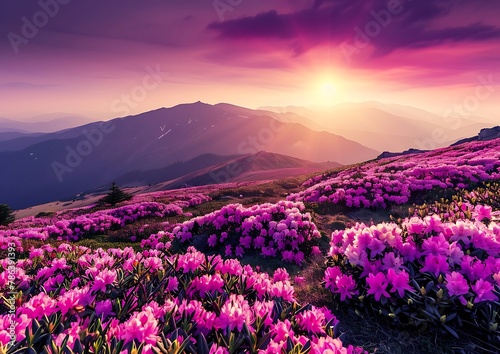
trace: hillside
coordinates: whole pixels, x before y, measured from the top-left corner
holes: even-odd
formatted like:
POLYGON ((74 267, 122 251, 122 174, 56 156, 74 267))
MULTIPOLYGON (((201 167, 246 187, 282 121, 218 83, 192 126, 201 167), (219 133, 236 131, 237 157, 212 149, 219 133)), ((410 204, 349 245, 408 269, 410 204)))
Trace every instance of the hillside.
MULTIPOLYGON (((82 309, 78 315, 96 325, 102 310, 109 322, 119 316, 120 306, 113 307, 114 298, 145 304, 132 311, 132 316, 143 316, 153 331, 172 332, 171 327, 161 321, 166 306, 181 333, 194 334, 203 322, 208 342, 232 347, 235 352, 248 350, 253 333, 275 335, 271 326, 286 326, 291 333, 300 333, 313 323, 314 337, 310 344, 318 354, 330 348, 346 348, 341 353, 450 353, 450 348, 473 353, 494 352, 500 343, 499 328, 490 324, 499 322, 500 226, 500 139, 483 142, 472 142, 418 154, 388 158, 325 171, 308 180, 293 178, 270 182, 235 182, 165 191, 155 191, 160 185, 131 189, 136 192, 132 200, 113 206, 95 204, 99 196, 75 209, 37 209, 38 216, 20 219, 0 229, 0 241, 15 245, 19 267, 27 274, 38 274, 36 278, 25 277, 23 282, 41 291, 27 297, 19 309, 25 316, 37 316, 38 300, 44 298, 43 317, 39 320, 35 340, 51 329, 51 314, 59 310, 56 304, 66 304, 62 311, 82 309), (219 327, 229 318, 230 306, 244 308, 249 319, 240 318, 241 326, 250 326, 254 332, 232 328, 239 336, 250 340, 227 344, 219 327), (210 319, 192 326, 192 314, 186 310, 199 305, 202 317, 210 319), (72 281, 56 285, 59 273, 72 281), (45 291, 64 286, 65 292, 45 291), (116 289, 132 289, 123 295, 116 289)), ((330 167, 267 152, 262 152, 220 163, 218 172, 238 169, 264 172, 280 167, 284 169, 330 167)), ((202 346, 204 335, 189 344, 202 346)), ((68 314, 61 323, 70 329, 70 318, 68 314)), ((287 342, 287 353, 292 351, 294 342, 287 342)), ((117 330, 124 325, 108 324, 117 330)))
POLYGON ((283 155, 265 152, 258 152, 260 153, 242 156, 207 168, 201 169, 171 181, 160 184, 166 188, 177 188, 181 186, 197 186, 218 183, 274 180, 305 175, 341 166, 340 164, 334 162, 316 163, 283 155))

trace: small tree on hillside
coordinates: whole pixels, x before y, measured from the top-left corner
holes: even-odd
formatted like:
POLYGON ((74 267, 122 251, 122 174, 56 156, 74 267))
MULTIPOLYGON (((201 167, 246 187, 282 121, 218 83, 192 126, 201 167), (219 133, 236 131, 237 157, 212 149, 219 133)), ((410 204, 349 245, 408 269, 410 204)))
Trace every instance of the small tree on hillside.
POLYGON ((0 225, 5 226, 6 226, 13 222, 15 219, 13 212, 9 206, 5 204, 0 204, 0 225))
POLYGON ((109 204, 113 206, 123 201, 130 200, 133 196, 123 191, 117 186, 115 182, 113 182, 109 192, 106 196, 101 199, 101 202, 109 204))

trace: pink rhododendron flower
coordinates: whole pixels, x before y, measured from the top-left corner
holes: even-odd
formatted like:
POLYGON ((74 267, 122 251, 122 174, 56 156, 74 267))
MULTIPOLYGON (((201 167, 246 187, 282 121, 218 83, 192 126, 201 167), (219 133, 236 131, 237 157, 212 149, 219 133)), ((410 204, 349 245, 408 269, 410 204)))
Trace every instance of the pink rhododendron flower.
POLYGON ((352 276, 353 275, 342 275, 336 278, 336 287, 337 289, 333 292, 340 294, 341 300, 342 301, 343 301, 347 298, 352 298, 352 296, 358 293, 358 291, 354 289, 356 288, 356 283, 352 276))
POLYGON ((482 221, 486 219, 490 221, 492 217, 491 212, 492 214, 492 208, 491 206, 477 205, 474 210, 474 215, 476 220, 478 221, 482 221))
POLYGON ((116 280, 117 274, 115 270, 110 270, 106 269, 101 272, 96 276, 94 280, 94 284, 92 288, 92 291, 106 291, 106 290, 107 285, 112 285, 116 280))
POLYGON ((334 267, 328 267, 325 272, 324 279, 325 283, 326 281, 325 287, 333 292, 334 292, 336 288, 337 278, 341 276, 342 272, 340 268, 336 266, 334 267))
POLYGON ((158 337, 158 323, 151 308, 147 307, 142 312, 134 313, 130 319, 120 326, 122 327, 121 339, 124 339, 126 343, 136 340, 140 343, 151 344, 151 345, 156 344, 158 337))
POLYGON ((95 313, 97 316, 101 316, 105 319, 109 316, 115 314, 112 312, 113 308, 111 300, 107 299, 108 300, 101 301, 96 303, 95 309, 95 313))
POLYGON ((493 294, 494 286, 490 283, 481 279, 479 279, 473 286, 472 284, 472 289, 476 295, 476 299, 475 297, 474 302, 475 303, 486 301, 494 301, 498 300, 497 296, 493 294))
POLYGON ((40 293, 33 297, 24 305, 22 309, 22 313, 26 314, 30 318, 35 318, 39 320, 45 315, 49 316, 53 313, 57 311, 57 302, 44 293, 40 293))
POLYGON ((405 271, 401 271, 398 273, 392 268, 388 270, 387 279, 392 286, 390 292, 398 292, 399 296, 403 299, 406 290, 411 291, 415 290, 409 285, 409 274, 405 271))
POLYGON ((239 295, 231 294, 227 302, 222 306, 220 315, 219 319, 221 328, 228 328, 231 330, 237 329, 238 331, 242 331, 244 324, 250 325, 253 321, 252 312, 248 303, 243 296, 239 295))
POLYGON ((421 270, 421 272, 429 272, 433 274, 437 277, 441 274, 447 272, 449 268, 449 264, 447 263, 447 259, 445 256, 439 255, 430 255, 426 257, 425 256, 424 266, 421 270))
POLYGON ((311 309, 313 310, 304 311, 296 315, 296 319, 299 326, 302 330, 307 331, 311 336, 312 334, 319 335, 325 333, 324 328, 326 323, 324 314, 316 308, 311 309))
POLYGON ((469 291, 469 286, 466 280, 463 275, 458 272, 454 271, 450 275, 446 275, 446 285, 448 292, 450 296, 459 296, 467 294, 469 291))
POLYGON ((216 234, 212 234, 208 239, 208 243, 209 247, 215 247, 217 244, 217 236, 216 234))
POLYGON ((366 281, 369 286, 368 293, 374 295, 375 300, 379 301, 382 295, 383 296, 389 299, 390 295, 386 290, 387 290, 388 283, 385 275, 381 271, 375 275, 372 273, 367 277, 366 281))
POLYGON ((290 321, 287 319, 283 320, 285 321, 279 321, 273 326, 272 327, 271 332, 274 333, 273 337, 274 341, 278 342, 278 343, 286 340, 294 336, 294 332, 291 325, 290 321))

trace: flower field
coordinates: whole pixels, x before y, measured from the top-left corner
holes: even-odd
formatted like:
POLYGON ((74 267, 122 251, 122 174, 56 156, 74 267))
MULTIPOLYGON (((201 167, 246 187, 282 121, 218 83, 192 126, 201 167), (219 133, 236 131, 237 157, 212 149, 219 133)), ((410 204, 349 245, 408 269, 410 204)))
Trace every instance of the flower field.
POLYGON ((486 143, 473 143, 423 154, 381 160, 308 179, 286 200, 267 202, 244 197, 236 204, 233 199, 222 200, 214 187, 143 194, 113 208, 93 206, 18 220, 0 230, 0 353, 329 353, 366 353, 366 345, 344 339, 350 323, 339 322, 335 311, 340 308, 352 309, 361 316, 371 316, 403 330, 436 333, 447 338, 481 338, 480 348, 500 348, 500 139, 486 143), (345 226, 333 232, 320 223, 321 218, 310 206, 310 202, 340 204, 351 208, 366 207, 374 216, 378 209, 398 205, 406 206, 409 214, 377 223, 349 221, 345 226), (321 305, 298 295, 297 289, 306 286, 323 288, 321 305), (413 205, 421 195, 436 190, 448 190, 451 196, 413 205), (309 277, 307 271, 319 256, 320 279, 309 277), (119 244, 110 236, 122 232, 119 244), (270 270, 270 263, 279 265, 270 270))
POLYGON ((390 205, 406 204, 418 195, 434 190, 450 190, 467 188, 481 182, 500 179, 500 143, 498 139, 488 142, 478 142, 460 145, 452 148, 440 149, 425 153, 385 159, 371 162, 330 175, 321 175, 308 180, 303 184, 306 189, 288 196, 288 200, 322 203, 342 204, 353 208, 386 208, 390 205))
MULTIPOLYGON (((29 259, 17 262, 15 275, 18 292, 15 298, 17 309, 15 316, 7 314, 0 316, 0 340, 4 348, 9 345, 12 318, 14 322, 16 344, 10 348, 10 352, 54 353, 81 352, 86 349, 96 353, 158 352, 179 353, 208 353, 251 352, 276 353, 283 347, 286 351, 305 351, 308 347, 312 353, 362 353, 361 349, 343 346, 341 341, 335 338, 336 317, 327 309, 309 305, 299 306, 295 301, 288 274, 284 269, 279 269, 271 276, 266 273, 258 273, 248 266, 243 266, 236 260, 224 260, 219 256, 208 257, 191 248, 184 254, 173 255, 157 250, 135 252, 131 248, 101 250, 62 244, 56 248, 49 245, 31 250, 29 259)), ((8 292, 6 271, 3 271, 0 286, 4 293, 8 292)), ((3 261, 2 268, 7 269, 9 261, 3 261)))

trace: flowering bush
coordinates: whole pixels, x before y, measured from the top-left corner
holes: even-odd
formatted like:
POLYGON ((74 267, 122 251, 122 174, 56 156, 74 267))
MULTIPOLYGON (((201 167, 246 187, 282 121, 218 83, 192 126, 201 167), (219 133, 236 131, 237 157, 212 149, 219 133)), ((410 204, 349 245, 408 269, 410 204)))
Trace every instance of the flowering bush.
POLYGON ((26 226, 23 228, 15 228, 0 230, 0 237, 10 237, 14 236, 24 239, 33 239, 46 240, 51 237, 67 241, 76 241, 82 237, 100 233, 104 233, 110 230, 117 229, 141 219, 157 217, 162 217, 183 214, 182 208, 175 204, 166 204, 151 202, 144 202, 123 206, 118 208, 101 210, 90 214, 77 216, 69 219, 54 219, 44 222, 38 222, 47 225, 39 227, 28 227, 26 222, 16 224, 26 226))
POLYGON ((384 223, 377 225, 356 224, 353 228, 334 232, 332 236, 329 263, 325 273, 325 286, 342 301, 348 301, 362 307, 367 306, 400 323, 418 326, 438 325, 457 337, 456 329, 464 326, 488 336, 492 340, 500 342, 500 332, 498 326, 500 319, 500 225, 493 222, 488 226, 480 222, 481 216, 474 220, 460 220, 454 223, 443 222, 436 214, 423 219, 416 217, 405 220, 400 226, 393 223, 384 223))
POLYGON ((475 183, 500 179, 500 139, 487 142, 476 142, 437 150, 421 154, 391 158, 370 162, 357 167, 343 170, 331 176, 327 175, 322 175, 304 182, 305 190, 289 196, 287 200, 324 203, 343 204, 349 207, 386 208, 391 204, 398 205, 408 203, 412 197, 435 189, 439 190, 467 188, 475 183))
POLYGON ((240 257, 250 250, 254 249, 259 251, 265 257, 280 257, 287 262, 302 263, 306 254, 311 250, 306 245, 312 246, 312 242, 321 235, 312 221, 309 213, 303 213, 305 206, 301 203, 281 201, 275 204, 262 204, 247 208, 239 204, 232 204, 223 207, 219 210, 206 215, 189 220, 173 229, 173 235, 182 242, 193 242, 198 237, 205 236, 207 245, 212 249, 224 247, 224 254, 229 257, 235 256, 240 257))
POLYGON ((422 217, 435 214, 440 216, 443 221, 455 222, 462 219, 470 219, 474 216, 479 221, 500 220, 500 183, 492 182, 487 184, 483 187, 477 188, 471 191, 461 190, 449 200, 442 199, 433 203, 425 204, 410 208, 410 214, 422 217))
MULTIPOLYGON (((134 251, 130 248, 123 249, 93 250, 62 244, 57 248, 47 245, 37 249, 31 249, 29 259, 17 260, 15 280, 15 346, 10 345, 10 317, 2 307, 0 314, 0 345, 10 347, 10 352, 28 352, 63 353, 67 352, 110 353, 130 353, 137 349, 145 353, 233 353, 237 352, 268 353, 306 353, 363 353, 360 348, 344 347, 336 335, 338 321, 329 310, 308 305, 302 307, 294 300, 294 290, 284 269, 278 269, 272 277, 266 273, 257 273, 249 266, 243 266, 236 260, 224 260, 219 256, 206 256, 192 248, 183 254, 172 255, 156 250, 134 251)), ((0 260, 0 293, 4 306, 10 288, 6 283, 9 259, 0 260)))

